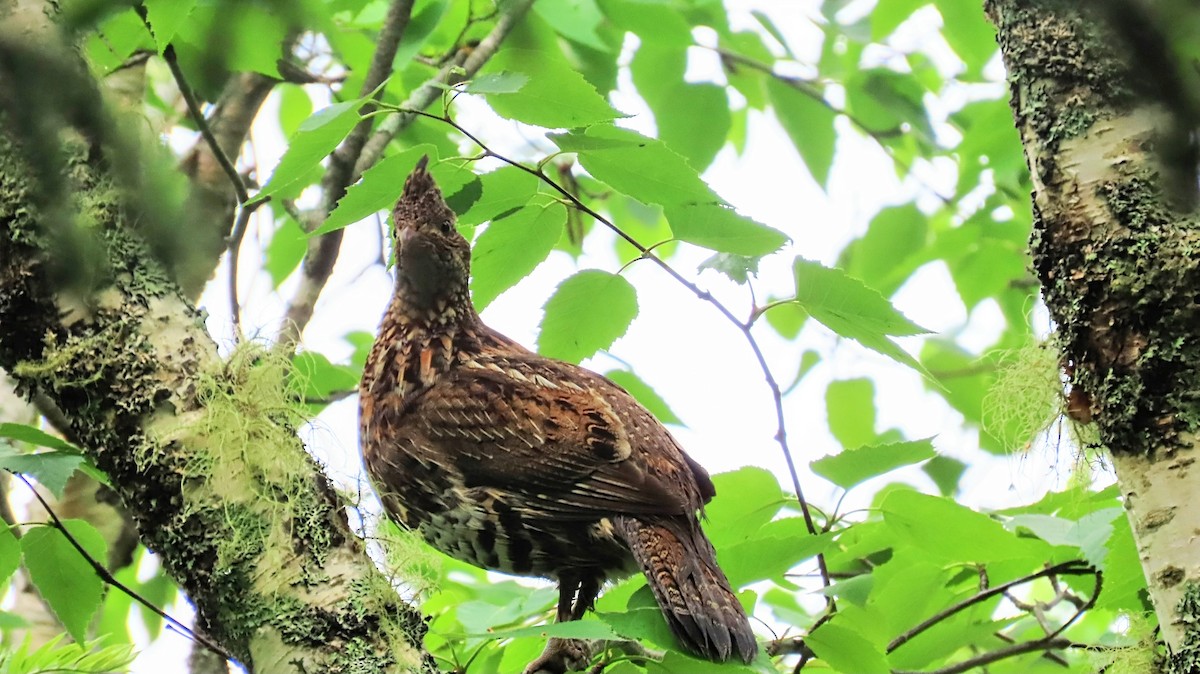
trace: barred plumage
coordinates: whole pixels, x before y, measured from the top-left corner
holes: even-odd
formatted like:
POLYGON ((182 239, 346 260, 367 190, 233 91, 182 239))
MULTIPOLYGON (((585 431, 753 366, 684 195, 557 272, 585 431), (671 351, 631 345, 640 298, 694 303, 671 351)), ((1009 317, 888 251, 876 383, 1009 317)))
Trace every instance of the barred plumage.
MULTIPOLYGON (((684 453, 669 432, 623 389, 607 379, 580 367, 536 355, 482 324, 468 297, 470 250, 422 159, 409 177, 395 209, 397 284, 360 383, 360 419, 363 460, 389 515, 449 555, 487 569, 556 579, 560 586, 559 620, 579 619, 591 605, 603 581, 642 571, 679 642, 695 654, 718 661, 734 656, 750 662, 758 650, 750 626, 701 529, 697 514, 716 493, 706 471, 684 453)), ((529 667, 562 671, 577 664, 578 650, 553 639, 545 655, 529 667)))

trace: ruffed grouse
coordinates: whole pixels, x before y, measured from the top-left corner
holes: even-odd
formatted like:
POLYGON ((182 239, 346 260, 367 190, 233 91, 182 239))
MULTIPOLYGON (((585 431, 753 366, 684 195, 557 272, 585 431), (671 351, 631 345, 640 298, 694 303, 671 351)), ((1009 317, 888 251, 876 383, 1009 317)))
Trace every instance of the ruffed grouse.
MULTIPOLYGON (((394 293, 359 385, 362 458, 389 515, 401 525, 420 532, 431 545, 453 557, 487 569, 556 579, 559 585, 558 621, 579 619, 591 606, 603 581, 643 571, 675 637, 691 652, 719 662, 735 655, 749 663, 758 648, 744 612, 716 562, 713 548, 702 531, 696 514, 716 493, 707 472, 684 453, 666 429, 622 388, 607 379, 578 366, 538 356, 483 324, 468 296, 470 247, 455 227, 455 219, 422 159, 408 178, 394 211, 397 274, 394 293)), ((580 664, 581 645, 553 638, 544 655, 527 670, 563 670, 580 664)))

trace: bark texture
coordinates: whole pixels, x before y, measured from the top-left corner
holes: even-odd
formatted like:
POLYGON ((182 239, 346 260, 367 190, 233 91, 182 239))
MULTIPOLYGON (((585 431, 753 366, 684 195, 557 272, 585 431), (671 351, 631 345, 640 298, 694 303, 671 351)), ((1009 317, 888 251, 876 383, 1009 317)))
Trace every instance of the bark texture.
POLYGON ((1175 671, 1195 671, 1200 635, 1196 596, 1200 574, 1200 511, 1189 505, 1200 489, 1196 431, 1200 421, 1200 270, 1200 231, 1195 214, 1179 204, 1194 203, 1195 175, 1182 180, 1160 150, 1172 143, 1176 120, 1159 87, 1160 73, 1139 71, 1142 60, 1091 4, 1053 0, 988 0, 987 9, 998 30, 1002 54, 1009 73, 1012 107, 1033 181, 1034 230, 1031 243, 1034 266, 1060 337, 1074 399, 1085 401, 1116 468, 1154 604, 1175 671), (1179 196, 1169 186, 1190 183, 1190 194, 1179 196))
POLYGON ((42 51, 12 34, 0 36, 0 366, 11 373, 24 393, 45 395, 69 416, 71 430, 107 474, 136 520, 141 536, 196 604, 202 630, 250 669, 261 673, 316 672, 392 672, 434 668, 419 646, 425 627, 420 615, 400 601, 388 580, 379 573, 346 523, 343 500, 329 487, 293 433, 294 416, 262 402, 267 393, 280 390, 286 382, 253 357, 225 364, 204 328, 202 315, 191 305, 144 234, 171 226, 162 219, 171 210, 144 192, 137 149, 105 113, 90 77, 61 56, 66 49, 42 51))

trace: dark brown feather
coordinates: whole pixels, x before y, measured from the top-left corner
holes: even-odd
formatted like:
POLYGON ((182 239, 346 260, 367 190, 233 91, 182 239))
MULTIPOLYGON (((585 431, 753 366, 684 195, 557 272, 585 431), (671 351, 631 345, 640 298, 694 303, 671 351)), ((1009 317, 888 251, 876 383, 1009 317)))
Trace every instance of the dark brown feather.
MULTIPOLYGON (((561 588, 560 619, 577 619, 589 608, 602 581, 643 570, 673 632, 687 649, 713 660, 753 659, 757 649, 749 624, 700 527, 697 515, 716 492, 706 472, 685 454, 667 430, 629 394, 608 379, 577 366, 538 356, 482 324, 467 295, 470 247, 453 227, 453 217, 422 160, 410 175, 394 211, 397 269, 396 288, 360 383, 360 428, 364 463, 390 516, 451 556, 485 568, 558 579, 561 588)), ((548 652, 538 663, 564 669, 562 652, 548 652)))

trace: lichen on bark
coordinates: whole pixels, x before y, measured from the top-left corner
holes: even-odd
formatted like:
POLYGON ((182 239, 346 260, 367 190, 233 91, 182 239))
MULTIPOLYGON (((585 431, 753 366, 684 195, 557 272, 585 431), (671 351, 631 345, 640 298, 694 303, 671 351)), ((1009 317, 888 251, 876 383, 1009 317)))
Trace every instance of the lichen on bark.
MULTIPOLYGON (((78 129, 67 126, 35 138, 54 145, 31 148, 26 133, 18 142, 0 96, 0 366, 14 375, 23 391, 45 393, 68 415, 74 432, 132 512, 143 540, 195 602, 201 627, 236 658, 259 672, 388 672, 435 668, 420 647, 425 625, 420 615, 402 602, 365 553, 345 522, 344 501, 332 490, 295 435, 295 388, 287 386, 287 364, 246 354, 226 364, 204 329, 202 314, 189 304, 143 236, 146 215, 111 171, 118 150, 101 137, 82 140, 78 129), (65 239, 85 242, 87 255, 103 261, 80 279, 55 262, 65 239)), ((76 115, 104 115, 98 107, 72 111, 76 115)))

